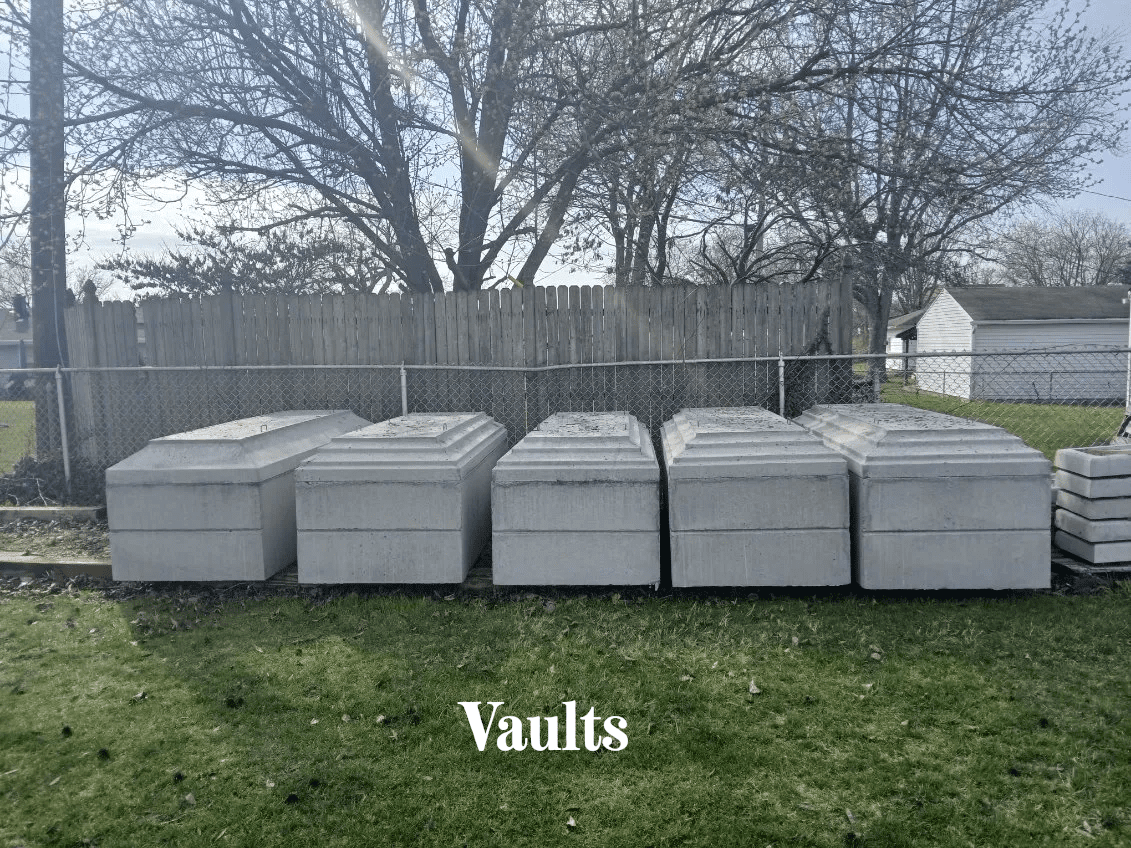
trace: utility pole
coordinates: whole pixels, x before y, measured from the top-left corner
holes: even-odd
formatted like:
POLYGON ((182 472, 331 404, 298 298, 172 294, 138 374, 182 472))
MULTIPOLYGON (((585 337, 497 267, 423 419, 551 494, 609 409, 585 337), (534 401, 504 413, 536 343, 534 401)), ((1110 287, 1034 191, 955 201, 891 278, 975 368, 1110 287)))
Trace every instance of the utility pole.
POLYGON ((30 216, 29 226, 31 270, 33 341, 36 367, 55 367, 69 363, 63 317, 66 293, 65 216, 63 47, 64 43, 63 0, 31 0, 30 17, 30 216))

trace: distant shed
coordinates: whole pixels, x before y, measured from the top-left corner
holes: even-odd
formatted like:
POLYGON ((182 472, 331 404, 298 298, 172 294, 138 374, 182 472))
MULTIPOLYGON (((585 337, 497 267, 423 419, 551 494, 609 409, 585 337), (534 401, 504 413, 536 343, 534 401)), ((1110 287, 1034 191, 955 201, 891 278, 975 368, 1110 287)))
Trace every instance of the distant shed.
POLYGON ((1102 351, 1128 347, 1128 318, 1127 289, 1119 286, 1062 288, 1006 287, 943 288, 915 325, 919 354, 935 351, 1018 354, 1013 356, 919 357, 916 368, 919 389, 969 399, 1045 402, 1113 401, 1124 398, 1127 376, 1127 355, 1102 351))
POLYGON ((903 372, 915 370, 915 359, 906 355, 917 353, 917 323, 926 310, 920 309, 890 319, 888 324, 887 337, 887 352, 891 355, 886 361, 886 368, 903 372))
POLYGON ((0 369, 24 368, 33 366, 32 353, 33 349, 30 322, 26 317, 22 319, 8 309, 0 308, 0 369))

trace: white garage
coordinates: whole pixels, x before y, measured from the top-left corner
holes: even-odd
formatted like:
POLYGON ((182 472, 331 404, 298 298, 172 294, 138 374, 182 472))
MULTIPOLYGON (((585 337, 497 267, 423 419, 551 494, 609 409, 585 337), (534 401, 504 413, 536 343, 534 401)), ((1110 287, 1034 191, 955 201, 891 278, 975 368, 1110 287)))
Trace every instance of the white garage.
POLYGON ((916 330, 919 358, 915 366, 919 389, 967 399, 1042 402, 1116 401, 1125 398, 1128 356, 1110 350, 1128 347, 1128 319, 1127 288, 1118 286, 1062 288, 996 287, 944 288, 918 320, 916 330), (992 356, 929 357, 921 355, 935 351, 996 354, 992 356))

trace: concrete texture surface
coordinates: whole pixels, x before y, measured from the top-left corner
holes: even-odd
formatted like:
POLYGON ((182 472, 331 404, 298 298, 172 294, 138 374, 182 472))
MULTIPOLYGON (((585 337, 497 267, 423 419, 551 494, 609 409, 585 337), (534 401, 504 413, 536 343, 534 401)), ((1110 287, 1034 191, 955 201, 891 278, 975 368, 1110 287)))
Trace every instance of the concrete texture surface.
POLYGON ((1131 558, 1131 444, 1117 444, 1097 447, 1066 448, 1058 450, 1055 457, 1057 491, 1055 520, 1057 545, 1093 564, 1122 561, 1131 558))
POLYGON ((1131 541, 1131 519, 1113 519, 1095 520, 1086 518, 1068 510, 1058 508, 1055 520, 1056 527, 1085 541, 1093 543, 1131 541))
POLYGON ((296 560, 296 534, 293 468, 332 437, 369 423, 348 411, 288 411, 262 415, 151 440, 146 447, 106 471, 107 507, 113 577, 117 580, 173 581, 214 580, 263 580, 296 560))
POLYGON ((495 466, 492 487, 493 542, 492 557, 494 583, 501 585, 642 585, 658 583, 660 576, 659 468, 649 435, 637 419, 626 413, 558 413, 548 418, 513 447, 495 466))
POLYGON ((1126 477, 1087 477, 1058 468, 1055 472, 1055 483, 1058 488, 1085 498, 1094 499, 1127 497, 1130 479, 1126 477))
POLYGON ((1046 519, 1044 530, 932 532, 928 531, 865 533, 853 538, 859 545, 860 566, 857 581, 862 587, 889 590, 935 590, 950 589, 973 590, 1046 589, 1051 585, 1050 534, 1046 519))
POLYGON ((1066 448, 1057 450, 1054 461, 1055 467, 1078 475, 1091 478, 1104 477, 1126 477, 1131 479, 1131 444, 1118 444, 1105 446, 1066 448))
POLYGON ((1050 465, 1044 456, 1000 428, 934 412, 892 404, 874 405, 817 405, 796 419, 845 457, 850 471, 854 578, 865 589, 976 589, 1042 588, 1050 586, 1049 544, 1050 465))
POLYGON ((1054 540, 1057 546, 1093 564, 1118 563, 1131 561, 1131 541, 1107 542, 1089 542, 1063 530, 1059 530, 1055 533, 1054 540))
POLYGON ((1071 511, 1083 517, 1095 520, 1112 519, 1131 519, 1131 496, 1125 497, 1099 498, 1087 498, 1059 488, 1056 492, 1055 502, 1058 507, 1071 511))
POLYGON ((506 428, 483 413, 418 413, 391 419, 332 439, 295 470, 298 541, 298 579, 300 583, 460 583, 490 538, 491 470, 507 448, 506 428))
POLYGON ((846 460, 805 429, 760 407, 684 409, 661 427, 661 439, 667 483, 673 586, 842 585, 851 581, 848 481, 846 460))

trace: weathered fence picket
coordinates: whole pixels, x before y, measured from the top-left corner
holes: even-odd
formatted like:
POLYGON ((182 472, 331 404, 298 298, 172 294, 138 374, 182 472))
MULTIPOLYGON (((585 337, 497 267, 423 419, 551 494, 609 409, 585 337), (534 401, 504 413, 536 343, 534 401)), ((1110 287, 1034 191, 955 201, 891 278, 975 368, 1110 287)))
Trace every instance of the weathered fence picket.
MULTIPOLYGON (((303 371, 248 372, 256 366, 476 365, 534 369, 546 366, 649 361, 674 361, 850 352, 850 293, 846 277, 790 286, 758 285, 728 287, 592 288, 571 285, 443 294, 237 295, 227 291, 213 296, 145 301, 138 310, 130 303, 84 303, 66 311, 72 365, 80 369, 131 366, 203 366, 191 374, 141 371, 128 378, 91 371, 72 374, 73 416, 80 455, 90 458, 123 456, 132 419, 143 407, 165 433, 201 426, 225 415, 258 413, 266 397, 301 408, 341 408, 352 401, 347 387, 355 380, 370 381, 363 416, 394 416, 401 407, 397 369, 328 380, 303 371), (230 371, 203 370, 210 366, 235 367, 230 371), (186 404, 186 390, 200 400, 186 404)), ((508 426, 521 433, 551 412, 602 407, 615 401, 618 380, 639 380, 639 401, 667 406, 707 399, 717 403, 760 403, 775 395, 776 363, 736 370, 737 379, 720 395, 717 366, 608 369, 531 372, 490 372, 490 378, 465 379, 460 372, 437 370, 412 381, 413 408, 458 410, 502 408, 507 398, 524 398, 508 426)), ((811 376, 815 387, 830 383, 832 366, 822 365, 811 376)))

